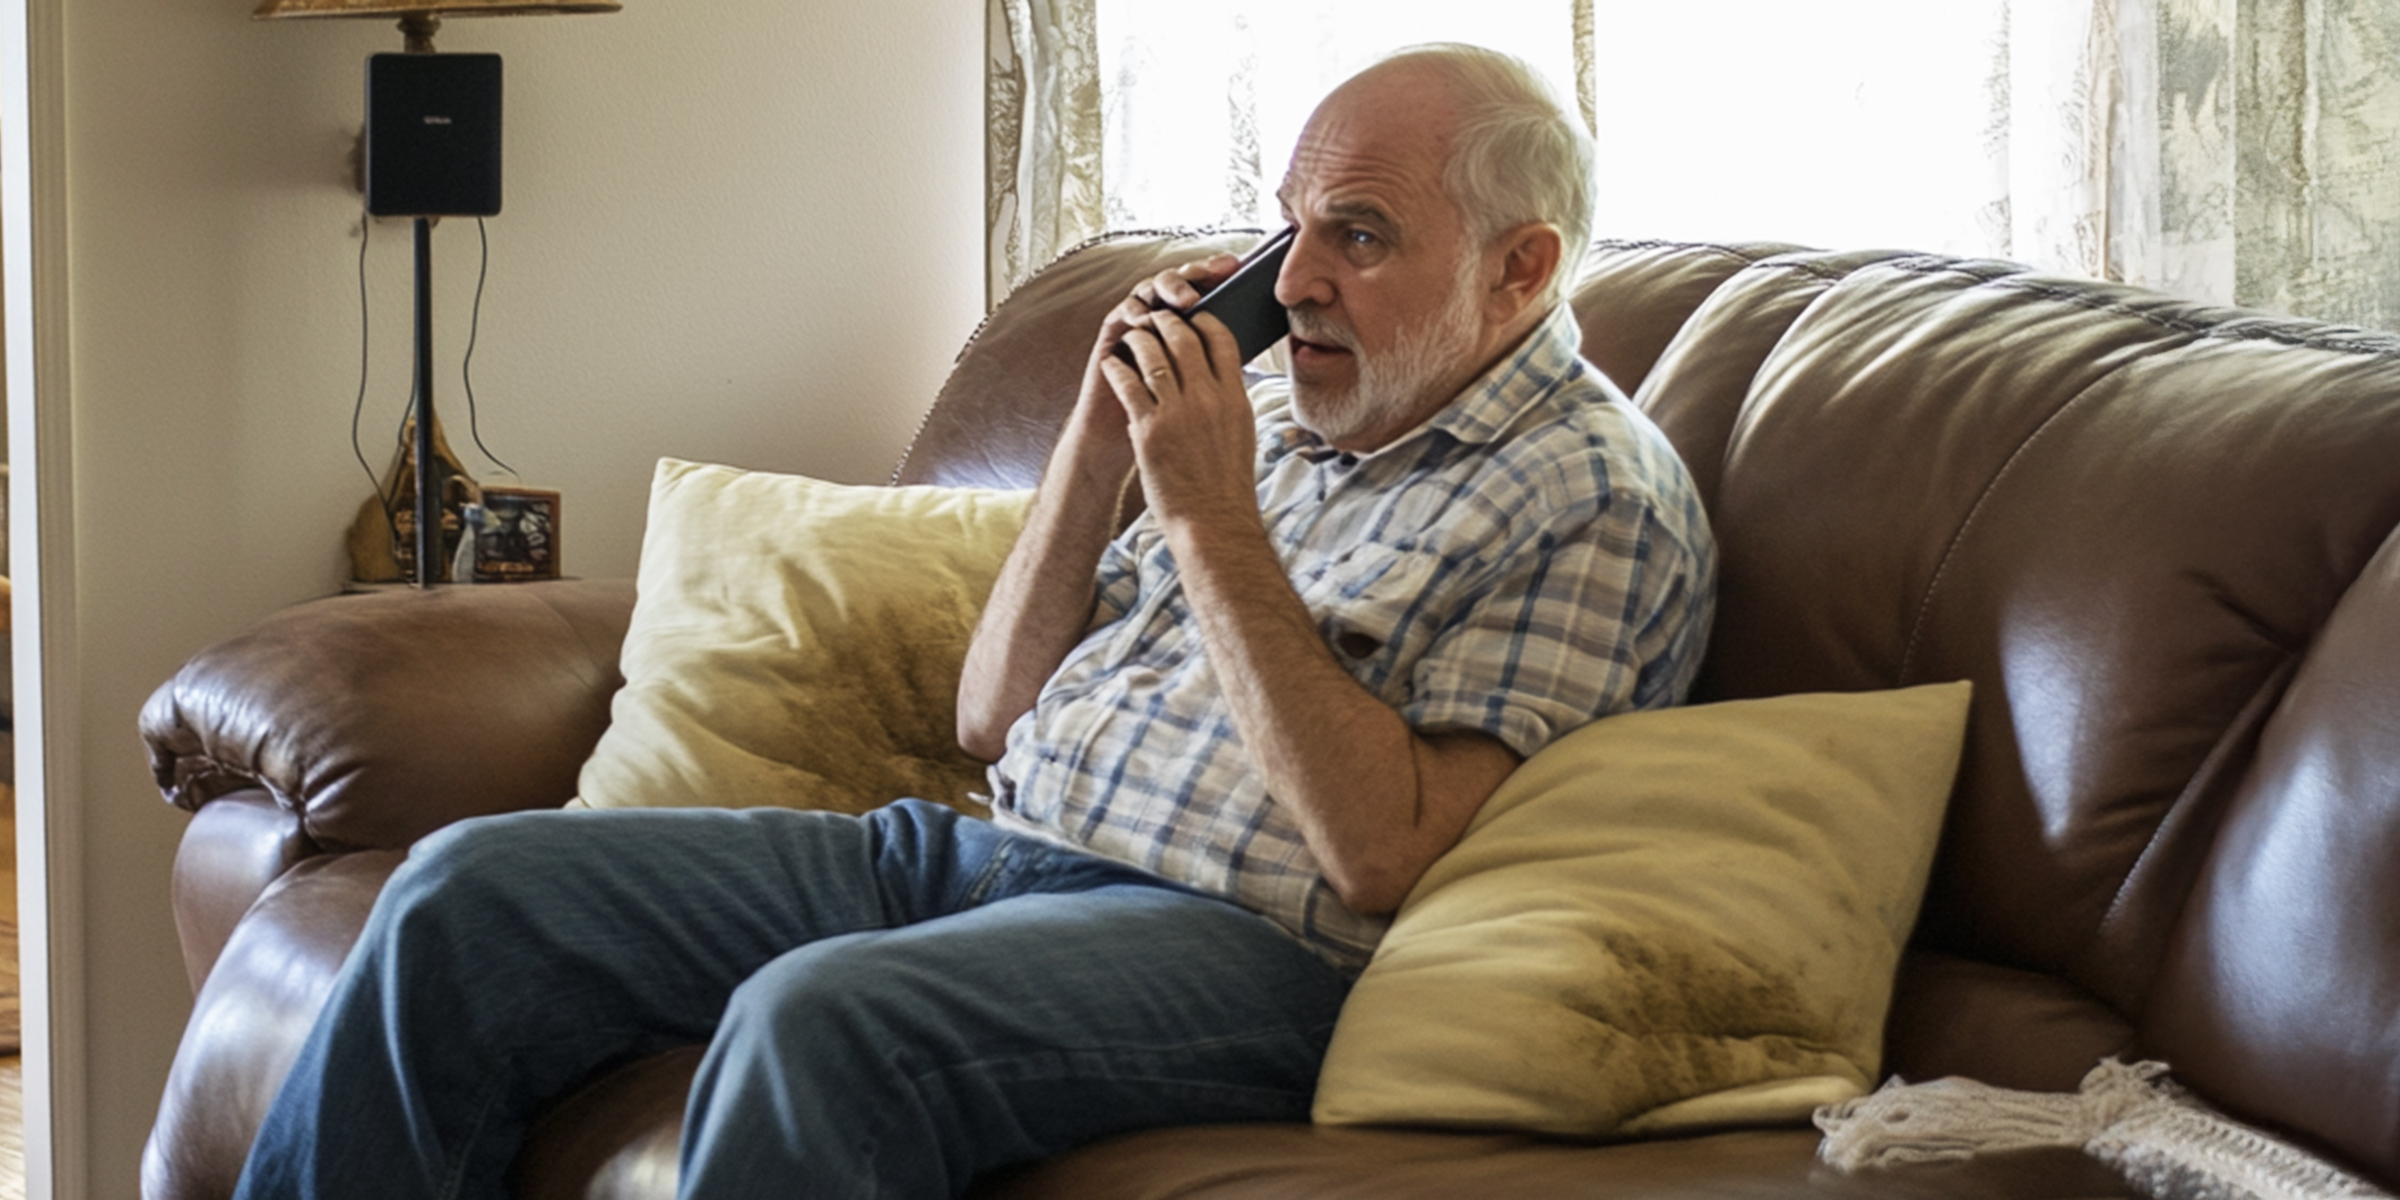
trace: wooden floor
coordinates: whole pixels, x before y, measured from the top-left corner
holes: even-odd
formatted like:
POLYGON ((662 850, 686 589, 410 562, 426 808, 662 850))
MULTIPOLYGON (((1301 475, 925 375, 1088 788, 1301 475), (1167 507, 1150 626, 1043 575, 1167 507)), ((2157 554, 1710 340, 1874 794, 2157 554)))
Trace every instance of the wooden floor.
POLYGON ((0 1059, 0 1200, 25 1200, 25 1159, 23 1149, 22 1061, 19 1056, 11 1055, 0 1059))
MULTIPOLYGON (((23 1074, 20 1047, 21 1011, 19 987, 16 828, 12 771, 0 785, 0 994, 5 996, 5 1021, 0 1023, 0 1048, 7 1052, 0 1059, 0 1200, 24 1200, 26 1190, 24 1144, 23 1074)), ((0 644, 4 644, 9 633, 12 590, 9 578, 0 574, 0 644)), ((6 464, 0 462, 0 514, 5 512, 6 464)), ((0 739, 0 754, 13 755, 13 731, 0 739)), ((6 652, 0 649, 0 687, 8 681, 6 652)))

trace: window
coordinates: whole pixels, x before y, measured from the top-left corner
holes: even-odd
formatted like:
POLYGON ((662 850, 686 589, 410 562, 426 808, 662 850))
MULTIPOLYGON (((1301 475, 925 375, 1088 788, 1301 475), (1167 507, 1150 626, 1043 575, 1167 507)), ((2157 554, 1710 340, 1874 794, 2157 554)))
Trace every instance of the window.
POLYGON ((1427 40, 1467 40, 1518 54, 1551 76, 1592 122, 1599 151, 1599 236, 1782 241, 1844 249, 1887 247, 2019 260, 2041 268, 2139 283, 2188 297, 2400 330, 2400 188, 2389 186, 2400 143, 2400 0, 2297 6, 2214 0, 1937 0, 1226 0, 1178 6, 1147 0, 990 0, 990 277, 994 299, 1033 269, 1103 228, 1275 223, 1274 192, 1300 124, 1325 90, 1383 51, 1427 40))

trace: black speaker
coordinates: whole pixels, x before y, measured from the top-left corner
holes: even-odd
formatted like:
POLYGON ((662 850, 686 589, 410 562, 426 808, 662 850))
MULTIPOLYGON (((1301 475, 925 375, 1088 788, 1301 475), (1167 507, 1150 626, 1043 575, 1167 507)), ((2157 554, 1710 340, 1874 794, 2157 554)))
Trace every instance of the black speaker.
POLYGON ((369 58, 364 174, 367 212, 377 216, 491 216, 501 210, 501 157, 502 63, 497 54, 383 53, 369 58))

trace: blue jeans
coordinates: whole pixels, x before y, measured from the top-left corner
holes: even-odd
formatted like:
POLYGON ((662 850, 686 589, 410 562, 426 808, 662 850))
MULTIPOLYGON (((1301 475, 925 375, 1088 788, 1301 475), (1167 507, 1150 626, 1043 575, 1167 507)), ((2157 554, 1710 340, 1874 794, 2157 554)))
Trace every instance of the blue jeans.
POLYGON ((936 805, 908 800, 860 818, 774 809, 521 814, 468 821, 425 840, 387 886, 256 1140, 237 1195, 242 1198, 505 1197, 505 1175, 534 1113, 601 1069, 668 1047, 709 1044, 685 1112, 681 1189, 683 1197, 930 1197, 959 1195, 979 1172, 1131 1130, 1182 1123, 1306 1119, 1319 1062, 1351 979, 1260 916, 1115 863, 1004 832, 936 805))

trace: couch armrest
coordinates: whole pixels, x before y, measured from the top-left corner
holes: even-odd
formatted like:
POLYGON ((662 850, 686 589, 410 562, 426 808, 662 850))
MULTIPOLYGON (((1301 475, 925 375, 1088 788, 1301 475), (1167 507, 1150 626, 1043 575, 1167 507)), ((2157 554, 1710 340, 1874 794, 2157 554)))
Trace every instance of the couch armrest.
POLYGON ((139 720, 155 777, 168 800, 189 811, 238 788, 262 788, 323 849, 400 849, 437 827, 469 816, 562 804, 575 793, 578 769, 608 724, 610 699, 623 682, 616 665, 634 599, 631 579, 412 590, 324 599, 292 607, 197 655, 151 697, 139 720))
POLYGON ((397 851, 318 855, 289 870, 262 894, 225 946, 221 962, 201 988, 167 1079, 142 1165, 141 1196, 148 1200, 220 1200, 231 1195, 264 1116, 331 991, 337 974, 387 880, 405 857, 397 851))

